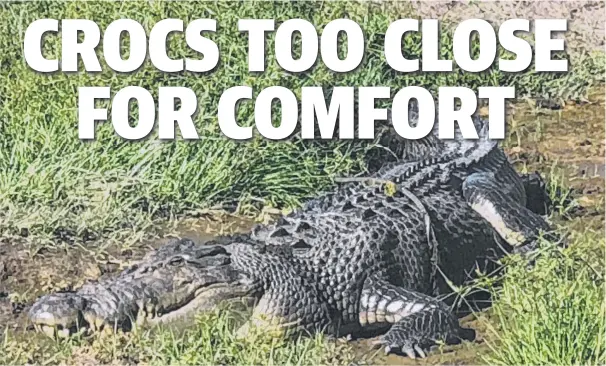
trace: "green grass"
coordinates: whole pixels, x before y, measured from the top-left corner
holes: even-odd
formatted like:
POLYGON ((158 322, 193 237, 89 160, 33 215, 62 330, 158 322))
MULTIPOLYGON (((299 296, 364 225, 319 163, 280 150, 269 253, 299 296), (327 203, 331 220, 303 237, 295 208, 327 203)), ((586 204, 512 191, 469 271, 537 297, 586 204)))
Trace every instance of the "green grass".
MULTIPOLYGON (((481 73, 396 73, 387 66, 382 53, 383 34, 390 22, 406 15, 401 6, 378 7, 368 3, 338 2, 167 2, 163 1, 127 2, 37 2, 0 4, 0 126, 0 235, 6 238, 27 236, 34 252, 41 246, 53 246, 62 241, 81 243, 101 238, 109 242, 128 243, 155 228, 158 219, 229 204, 238 205, 242 212, 268 207, 291 207, 331 185, 331 178, 365 169, 368 159, 384 151, 371 142, 349 141, 302 141, 296 136, 284 142, 271 142, 258 137, 247 143, 236 143, 221 136, 216 119, 219 96, 230 86, 249 85, 257 92, 268 86, 281 85, 299 94, 302 86, 391 86, 394 92, 407 85, 417 85, 435 91, 438 86, 457 85, 475 89, 480 86, 515 85, 519 96, 578 98, 603 77, 603 55, 596 55, 583 60, 574 60, 569 74, 527 72, 511 76, 494 69, 481 73), (182 18, 186 24, 194 18, 210 17, 218 20, 219 32, 211 36, 221 49, 221 64, 214 72, 201 75, 189 73, 160 73, 148 63, 138 71, 128 74, 113 74, 102 61, 104 72, 94 75, 85 73, 41 75, 28 68, 22 56, 22 42, 25 29, 34 19, 45 18, 85 18, 95 20, 103 29, 115 18, 132 18, 141 22, 148 31, 160 18, 182 18), (99 123, 97 142, 81 142, 77 137, 77 86, 111 86, 113 92, 128 85, 140 85, 156 95, 158 86, 177 85, 192 88, 199 98, 199 112, 194 120, 202 139, 195 142, 159 142, 154 134, 140 142, 125 142, 114 133, 110 123, 99 123), (267 71, 258 75, 247 72, 247 39, 237 31, 237 19, 246 17, 273 18, 279 23, 288 18, 304 18, 321 27, 333 18, 347 17, 356 20, 366 32, 366 58, 355 72, 344 74, 331 73, 320 61, 310 72, 301 75, 286 73, 278 67, 272 52, 268 52, 267 71)), ((185 46, 183 36, 176 35, 169 42, 171 56, 197 56, 185 46)), ((404 47, 407 56, 420 56, 420 35, 405 36, 404 47)), ((47 55, 60 55, 60 38, 49 35, 44 50, 47 55)), ((452 57, 450 30, 442 31, 442 57, 452 57)), ((252 125, 252 103, 245 104, 239 110, 238 119, 252 125)), ((273 50, 273 37, 268 37, 267 50, 273 50)))
POLYGON ((492 354, 485 360, 491 364, 510 365, 537 365, 546 364, 569 365, 583 364, 594 365, 606 363, 606 308, 604 286, 604 239, 602 233, 589 232, 583 235, 577 235, 571 247, 564 250, 551 246, 543 251, 535 266, 530 271, 522 261, 509 265, 501 288, 493 289, 493 294, 497 299, 492 308, 494 326, 490 330, 495 340, 491 342, 492 354))
POLYGON ((289 341, 283 338, 273 338, 261 333, 254 333, 251 337, 241 340, 235 338, 235 330, 242 320, 234 312, 217 311, 197 316, 194 325, 182 331, 177 331, 173 328, 138 329, 127 334, 97 334, 87 338, 75 337, 65 340, 52 340, 20 341, 8 335, 0 338, 0 364, 51 363, 79 364, 94 360, 104 363, 116 363, 132 362, 156 365, 177 364, 198 365, 202 364, 273 365, 312 365, 337 363, 346 364, 352 360, 352 354, 346 345, 336 340, 328 340, 322 335, 310 338, 303 338, 297 341, 289 341))

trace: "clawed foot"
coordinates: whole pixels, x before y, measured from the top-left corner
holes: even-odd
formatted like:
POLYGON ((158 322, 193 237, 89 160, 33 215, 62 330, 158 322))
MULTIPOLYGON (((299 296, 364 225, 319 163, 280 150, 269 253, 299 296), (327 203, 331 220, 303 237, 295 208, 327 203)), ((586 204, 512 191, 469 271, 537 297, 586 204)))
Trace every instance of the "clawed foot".
POLYGON ((394 337, 389 337, 389 333, 380 337, 380 339, 372 342, 374 347, 383 347, 386 354, 396 353, 400 353, 405 355, 412 359, 416 359, 418 357, 422 358, 426 358, 430 348, 429 344, 422 345, 419 343, 410 340, 404 341, 392 339, 394 337))
MULTIPOLYGON (((388 332, 377 340, 372 342, 373 347, 383 347, 386 355, 392 353, 405 355, 411 359, 422 358, 426 358, 430 352, 438 343, 435 341, 427 339, 421 339, 417 337, 406 337, 398 332, 388 332)), ((443 342, 450 345, 459 344, 463 340, 473 340, 475 337, 475 332, 473 329, 461 328, 459 332, 461 334, 457 337, 450 337, 443 342)))

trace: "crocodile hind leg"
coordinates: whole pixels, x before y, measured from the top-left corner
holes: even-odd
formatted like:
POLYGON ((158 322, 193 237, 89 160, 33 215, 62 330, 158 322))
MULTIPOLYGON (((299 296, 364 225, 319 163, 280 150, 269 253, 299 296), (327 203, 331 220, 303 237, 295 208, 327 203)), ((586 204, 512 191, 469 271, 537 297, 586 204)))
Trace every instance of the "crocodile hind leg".
POLYGON ((456 317, 450 310, 447 305, 432 297, 396 286, 384 280, 374 277, 369 277, 365 282, 361 295, 359 321, 362 326, 370 328, 377 325, 391 325, 391 328, 375 343, 385 347, 385 352, 399 351, 413 359, 417 356, 425 357, 428 349, 438 341, 443 341, 450 344, 460 343, 461 339, 472 340, 475 336, 475 330, 461 328, 456 317))
MULTIPOLYGON (((473 173, 463 183, 463 194, 470 207, 486 220, 502 238, 518 252, 525 252, 535 248, 540 234, 550 232, 550 225, 539 215, 510 197, 508 193, 507 187, 503 187, 495 178, 493 173, 473 173)), ((555 239, 552 233, 549 239, 555 239)))

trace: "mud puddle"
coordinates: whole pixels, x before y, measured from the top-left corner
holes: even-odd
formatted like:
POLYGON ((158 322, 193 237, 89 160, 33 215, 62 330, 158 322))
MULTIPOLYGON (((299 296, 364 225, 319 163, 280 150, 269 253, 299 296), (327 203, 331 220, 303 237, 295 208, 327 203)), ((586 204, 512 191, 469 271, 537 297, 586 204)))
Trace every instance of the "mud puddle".
POLYGON ((560 110, 539 109, 523 104, 518 104, 511 106, 507 129, 508 137, 504 145, 512 161, 519 167, 548 173, 554 167, 564 170, 569 181, 573 187, 580 185, 598 186, 603 194, 603 180, 606 175, 604 158, 605 154, 605 111, 604 96, 601 92, 590 96, 591 101, 584 104, 566 103, 560 110))

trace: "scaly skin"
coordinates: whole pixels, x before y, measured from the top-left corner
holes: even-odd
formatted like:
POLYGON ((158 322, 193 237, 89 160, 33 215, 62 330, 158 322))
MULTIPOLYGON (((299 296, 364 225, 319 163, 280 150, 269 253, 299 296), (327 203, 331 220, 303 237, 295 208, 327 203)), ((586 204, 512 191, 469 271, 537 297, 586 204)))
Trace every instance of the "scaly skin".
MULTIPOLYGON (((451 342, 470 338, 473 332, 461 328, 448 306, 433 296, 450 292, 442 273, 454 284, 463 284, 475 268, 486 266, 515 247, 523 248, 533 244, 541 230, 549 230, 549 224, 528 208, 527 187, 533 198, 542 196, 533 177, 520 178, 495 142, 488 140, 487 125, 476 119, 480 140, 456 140, 440 142, 441 152, 437 155, 435 141, 410 150, 418 160, 387 164, 373 175, 376 180, 393 182, 394 194, 385 193, 384 187, 358 183, 345 184, 333 192, 311 201, 303 208, 279 219, 275 224, 256 227, 250 234, 217 239, 206 251, 192 245, 184 246, 179 255, 192 252, 198 253, 193 261, 183 261, 178 270, 169 266, 157 267, 144 273, 135 268, 110 281, 84 288, 74 294, 51 295, 38 301, 29 313, 34 323, 52 325, 43 321, 49 318, 67 328, 82 314, 87 326, 101 317, 100 323, 127 323, 127 318, 151 303, 162 303, 160 313, 177 308, 194 294, 204 294, 208 284, 226 284, 220 297, 210 293, 202 297, 213 306, 221 299, 251 296, 257 300, 252 319, 239 332, 242 336, 254 325, 272 326, 288 334, 321 331, 337 334, 360 334, 377 329, 385 332, 379 342, 388 351, 400 351, 411 357, 424 356, 429 346, 439 340, 451 342), (103 312, 91 305, 107 300, 107 293, 116 294, 111 306, 102 307, 103 312), (92 311, 96 315, 89 322, 85 315, 92 311), (184 276, 188 280, 179 284, 173 280, 184 276), (162 286, 153 286, 159 280, 162 286), (142 288, 153 290, 126 290, 142 288)), ((143 264, 155 262, 148 258, 143 264)))
POLYGON ((128 330, 136 323, 148 323, 155 324, 172 320, 179 317, 188 315, 191 310, 200 311, 217 305, 223 298, 228 299, 239 296, 244 297, 255 291, 241 279, 241 275, 228 265, 230 258, 224 247, 214 246, 195 246, 191 240, 183 239, 173 241, 156 251, 150 253, 138 264, 127 269, 115 278, 85 285, 76 293, 57 293, 44 296, 29 310, 30 318, 34 324, 50 335, 66 336, 73 332, 81 330, 117 329, 128 330))
POLYGON ((420 161, 386 166, 374 176, 374 180, 394 182, 397 192, 392 196, 386 194, 381 187, 370 187, 361 183, 349 185, 308 203, 303 210, 281 218, 276 224, 256 227, 252 234, 253 240, 264 243, 257 246, 243 240, 229 249, 234 267, 263 286, 264 292, 254 313, 290 330, 312 332, 321 330, 339 333, 361 333, 370 328, 387 330, 380 342, 388 351, 398 350, 412 357, 425 355, 428 346, 438 340, 452 341, 470 336, 470 332, 459 328, 457 320, 445 305, 429 295, 449 293, 446 279, 437 273, 437 267, 456 285, 464 284, 475 268, 482 270, 514 247, 522 248, 534 243, 540 232, 549 230, 549 225, 539 216, 526 208, 527 200, 525 186, 533 187, 535 182, 529 177, 527 184, 517 175, 496 143, 487 139, 487 131, 483 128, 479 142, 453 141, 444 155, 420 161))

